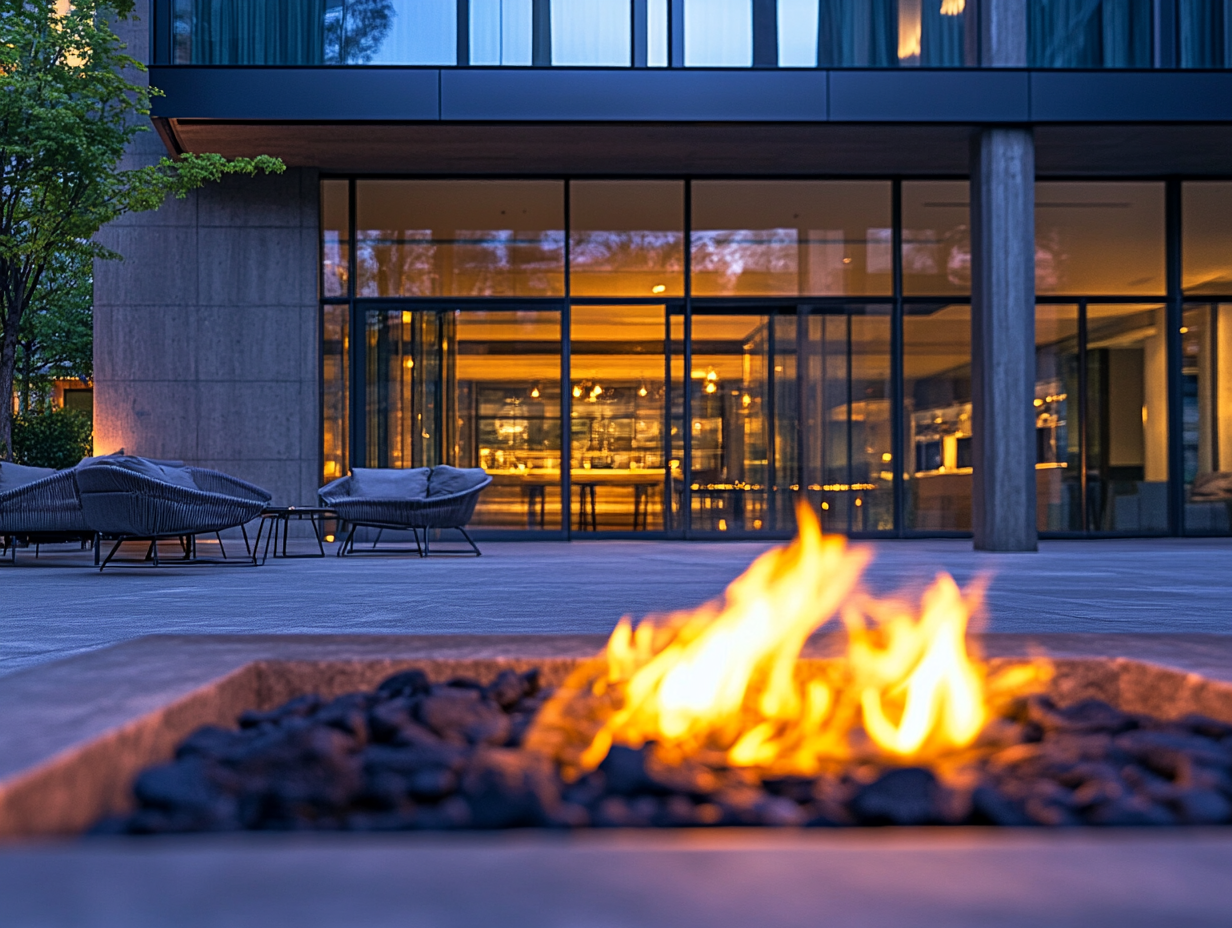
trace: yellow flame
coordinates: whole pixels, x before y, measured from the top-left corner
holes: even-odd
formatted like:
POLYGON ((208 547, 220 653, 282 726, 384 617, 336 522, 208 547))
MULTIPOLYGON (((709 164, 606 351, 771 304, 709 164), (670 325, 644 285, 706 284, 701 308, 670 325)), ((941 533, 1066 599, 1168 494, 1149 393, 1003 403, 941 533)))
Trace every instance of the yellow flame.
MULTIPOLYGON (((989 716, 985 666, 968 655, 966 636, 969 619, 981 596, 977 589, 965 597, 951 577, 941 573, 916 606, 895 600, 879 600, 859 592, 859 580, 872 555, 865 546, 849 546, 841 536, 824 536, 813 510, 803 504, 798 511, 799 534, 792 544, 763 554, 713 603, 657 621, 621 619, 600 658, 578 669, 543 711, 527 744, 558 752, 563 740, 584 738, 573 756, 577 770, 594 769, 615 743, 637 746, 653 741, 668 758, 720 752, 728 764, 799 773, 814 773, 822 762, 864 755, 898 758, 930 756, 972 744, 989 716), (844 659, 810 674, 799 659, 808 638, 832 617, 841 614, 847 634, 844 659)), ((1041 677, 1027 673, 1016 684, 1041 677)))

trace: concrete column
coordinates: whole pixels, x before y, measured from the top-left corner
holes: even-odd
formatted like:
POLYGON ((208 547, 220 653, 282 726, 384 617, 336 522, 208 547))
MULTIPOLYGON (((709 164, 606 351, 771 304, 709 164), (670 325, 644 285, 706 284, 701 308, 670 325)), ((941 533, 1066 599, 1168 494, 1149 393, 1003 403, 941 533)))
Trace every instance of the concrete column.
MULTIPOLYGON (((104 454, 123 448, 130 453, 216 468, 267 488, 279 504, 313 503, 320 478, 319 364, 317 279, 319 182, 316 170, 300 168, 278 176, 232 177, 178 200, 171 197, 159 210, 126 216, 101 230, 97 239, 124 259, 94 263, 95 452, 104 454)), ((119 23, 117 31, 135 57, 148 61, 148 1, 141 0, 136 11, 140 19, 119 23)), ((124 158, 126 168, 152 164, 167 153, 152 130, 138 136, 124 158)))
MULTIPOLYGON (((1037 549, 1035 456, 1033 400, 1035 375, 1034 340, 1034 147, 1032 129, 1025 127, 982 127, 973 132, 971 158, 973 480, 972 518, 976 549, 995 551, 1033 551, 1037 549)), ((981 0, 978 25, 981 65, 988 67, 1019 67, 1027 64, 1026 0, 981 0)))
POLYGON ((976 549, 998 551, 1033 551, 1037 548, 1034 422, 1032 401, 1034 390, 1034 152, 1032 131, 1024 128, 984 128, 973 134, 971 165, 973 477, 973 526, 976 549))

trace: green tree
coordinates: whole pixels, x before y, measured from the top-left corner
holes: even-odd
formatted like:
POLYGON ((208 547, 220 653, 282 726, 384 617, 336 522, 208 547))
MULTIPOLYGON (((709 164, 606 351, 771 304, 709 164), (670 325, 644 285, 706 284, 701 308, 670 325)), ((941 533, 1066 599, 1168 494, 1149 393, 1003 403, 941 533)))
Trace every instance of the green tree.
POLYGON ((93 376, 92 263, 77 254, 69 254, 54 262, 44 275, 38 292, 32 296, 19 328, 15 369, 15 384, 18 401, 18 415, 28 417, 48 412, 54 380, 75 378, 87 383, 93 376))
POLYGON ((282 162, 266 156, 229 161, 217 154, 187 154, 176 160, 162 158, 157 164, 128 169, 120 167, 127 146, 139 132, 148 131, 149 98, 158 92, 139 81, 144 65, 127 55, 111 24, 130 15, 133 0, 75 0, 64 14, 57 12, 57 0, 0 0, 0 460, 12 457, 12 396, 23 321, 40 294, 55 291, 52 277, 75 262, 120 257, 93 241, 98 229, 124 214, 157 209, 169 195, 180 196, 231 173, 282 172, 282 162))

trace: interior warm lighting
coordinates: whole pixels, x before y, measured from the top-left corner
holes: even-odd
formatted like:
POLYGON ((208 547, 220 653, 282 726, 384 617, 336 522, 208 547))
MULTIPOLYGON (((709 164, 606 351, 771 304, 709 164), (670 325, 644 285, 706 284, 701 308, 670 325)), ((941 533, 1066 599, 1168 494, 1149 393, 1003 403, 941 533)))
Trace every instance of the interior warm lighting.
POLYGON ((335 541, 335 536, 332 534, 328 534, 324 536, 324 541, 327 543, 331 543, 335 541))
POLYGON ((638 396, 642 397, 646 397, 648 395, 648 391, 645 385, 643 383, 639 388, 638 392, 638 396))
POLYGON ((1180 331, 1180 334, 1188 334, 1189 330, 1190 329, 1186 326, 1182 326, 1179 331, 1180 331))
POLYGON ((884 452, 881 456, 881 460, 884 462, 888 462, 892 461, 893 457, 892 453, 888 452, 884 452))
POLYGON ((718 529, 721 531, 727 531, 727 523, 725 519, 719 519, 718 524, 718 529))
POLYGON ((705 385, 704 392, 708 394, 714 394, 717 390, 717 385, 713 382, 708 381, 705 385))
POLYGON ((540 397, 541 393, 538 385, 537 384, 532 387, 532 389, 530 392, 530 396, 536 399, 540 397))
POLYGON ((719 379, 717 373, 713 368, 709 368, 706 374, 705 379, 710 382, 715 382, 719 379))
POLYGON ((582 388, 579 386, 574 386, 572 390, 572 396, 579 399, 582 395, 582 388))
POLYGON ((830 507, 828 502, 823 501, 821 504, 821 509, 824 510, 829 510, 830 507))
POLYGON ((652 287, 652 294, 662 294, 667 290, 666 285, 662 284, 657 284, 652 287))
MULTIPOLYGON (((912 58, 920 55, 921 49, 921 26, 918 20, 912 24, 912 29, 900 31, 897 54, 900 60, 912 58)), ((850 259, 844 259, 845 263, 850 259)))
POLYGON ((1038 408, 1044 406, 1044 400, 1040 398, 1036 398, 1033 402, 1034 406, 1038 408))
POLYGON ((941 15, 950 16, 957 16, 962 14, 965 9, 965 0, 942 0, 940 11, 941 15))
POLYGON ((751 405, 752 400, 750 395, 746 393, 743 395, 741 400, 742 406, 747 407, 751 405))
POLYGON ((404 361, 404 367, 409 370, 414 368, 414 362, 412 358, 406 358, 404 361))
POLYGON ((996 677, 968 653, 966 630, 979 593, 963 594, 948 574, 939 574, 918 605, 902 600, 878 600, 862 592, 858 583, 872 553, 837 536, 823 536, 813 510, 803 504, 796 510, 800 532, 793 544, 764 553, 714 601, 696 609, 638 623, 622 618, 601 655, 578 668, 539 713, 526 741, 529 748, 553 753, 569 776, 595 768, 615 743, 635 747, 654 742, 656 755, 670 764, 691 757, 724 756, 728 764, 779 774, 814 775, 831 761, 888 759, 927 760, 973 744, 998 702, 1047 678, 1047 664, 1021 666, 996 677), (837 615, 846 630, 846 649, 840 660, 806 665, 798 660, 808 637, 837 615))

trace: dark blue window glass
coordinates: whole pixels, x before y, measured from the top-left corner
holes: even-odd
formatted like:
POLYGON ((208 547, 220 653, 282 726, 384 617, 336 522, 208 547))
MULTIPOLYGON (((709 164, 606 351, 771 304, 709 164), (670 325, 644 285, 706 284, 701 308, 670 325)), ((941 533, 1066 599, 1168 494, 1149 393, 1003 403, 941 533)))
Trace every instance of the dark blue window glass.
POLYGON ((1033 0, 1028 4, 1029 28, 1029 58, 1031 66, 1054 68, 1150 68, 1152 61, 1151 0, 1033 0))

